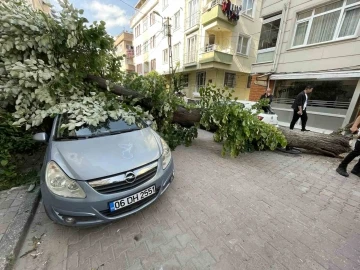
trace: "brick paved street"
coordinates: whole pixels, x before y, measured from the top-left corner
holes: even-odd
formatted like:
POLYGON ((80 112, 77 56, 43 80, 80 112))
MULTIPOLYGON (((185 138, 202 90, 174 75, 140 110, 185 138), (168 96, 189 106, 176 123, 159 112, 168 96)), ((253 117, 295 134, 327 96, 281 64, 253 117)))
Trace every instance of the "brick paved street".
POLYGON ((109 225, 90 229, 77 229, 54 225, 48 219, 40 206, 20 255, 34 248, 31 252, 18 259, 15 269, 169 269, 304 269, 360 269, 360 178, 352 175, 348 178, 339 177, 334 171, 339 160, 312 155, 292 156, 276 152, 259 152, 242 155, 235 159, 221 157, 221 146, 212 142, 212 134, 199 130, 199 137, 190 148, 180 147, 173 153, 176 169, 175 181, 161 199, 137 214, 109 225))
POLYGON ((20 206, 24 199, 26 191, 26 187, 17 187, 19 188, 14 188, 9 190, 1 191, 0 194, 0 242, 1 242, 3 235, 7 230, 9 225, 15 216, 16 216, 20 206))

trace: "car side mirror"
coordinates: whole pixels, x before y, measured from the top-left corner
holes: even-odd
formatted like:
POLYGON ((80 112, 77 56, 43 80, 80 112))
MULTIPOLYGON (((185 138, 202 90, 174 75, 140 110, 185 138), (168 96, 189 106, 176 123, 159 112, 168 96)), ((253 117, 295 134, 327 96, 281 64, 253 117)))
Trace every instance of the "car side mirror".
POLYGON ((48 135, 44 132, 40 133, 36 133, 33 137, 33 140, 40 142, 47 142, 49 138, 48 139, 48 135))
POLYGON ((150 127, 152 125, 153 121, 149 120, 147 120, 146 123, 146 125, 150 127))

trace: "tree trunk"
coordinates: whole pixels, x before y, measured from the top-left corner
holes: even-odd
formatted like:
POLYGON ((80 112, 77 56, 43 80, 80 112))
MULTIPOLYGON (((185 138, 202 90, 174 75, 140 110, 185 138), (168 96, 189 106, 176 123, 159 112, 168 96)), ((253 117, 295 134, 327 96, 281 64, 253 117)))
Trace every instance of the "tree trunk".
POLYGON ((288 145, 289 147, 293 147, 305 149, 313 151, 326 156, 334 157, 338 157, 339 155, 350 151, 349 139, 343 136, 339 135, 328 135, 319 133, 309 132, 303 132, 296 130, 290 130, 286 128, 279 128, 287 139, 288 145))
MULTIPOLYGON (((280 128, 287 140, 288 146, 310 150, 326 156, 336 157, 351 150, 350 148, 349 141, 346 137, 339 135, 328 135, 311 132, 302 132, 285 128, 280 128)), ((173 116, 173 122, 185 127, 190 127, 200 122, 201 116, 201 109, 196 109, 188 110, 181 106, 179 106, 173 116)), ((112 92, 118 95, 137 97, 144 97, 141 93, 135 91, 118 85, 112 86, 112 92)), ((107 89, 106 80, 100 77, 88 75, 86 79, 88 81, 96 82, 100 88, 107 89)), ((146 101, 144 105, 147 109, 151 105, 151 101, 146 101)), ((210 131, 215 131, 217 127, 212 127, 210 131)))

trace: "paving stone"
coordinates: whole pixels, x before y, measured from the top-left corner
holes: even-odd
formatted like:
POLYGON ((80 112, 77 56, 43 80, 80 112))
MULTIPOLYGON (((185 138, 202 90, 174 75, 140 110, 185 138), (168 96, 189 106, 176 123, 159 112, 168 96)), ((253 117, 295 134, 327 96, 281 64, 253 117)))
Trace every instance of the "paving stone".
MULTIPOLYGON (((242 154, 236 159, 221 156, 221 145, 213 142, 212 135, 199 129, 199 136, 190 147, 178 147, 173 154, 177 177, 168 190, 155 203, 138 213, 105 226, 88 229, 79 229, 67 228, 56 233, 58 227, 47 220, 45 214, 37 213, 30 229, 41 235, 40 231, 47 233, 40 246, 42 253, 35 261, 30 255, 24 257, 15 266, 15 270, 24 270, 20 266, 28 265, 26 270, 42 269, 41 263, 54 253, 54 249, 67 251, 66 265, 68 269, 89 269, 93 266, 102 266, 98 269, 237 269, 241 270, 252 269, 287 270, 360 269, 360 181, 353 174, 345 180, 335 172, 339 160, 313 155, 289 156, 273 152, 258 152, 242 154)), ((5 209, 0 209, 0 223, 5 224, 4 217, 12 219, 7 213, 9 207, 16 207, 21 191, 10 197, 0 191, 0 205, 7 201, 12 203, 5 209)))

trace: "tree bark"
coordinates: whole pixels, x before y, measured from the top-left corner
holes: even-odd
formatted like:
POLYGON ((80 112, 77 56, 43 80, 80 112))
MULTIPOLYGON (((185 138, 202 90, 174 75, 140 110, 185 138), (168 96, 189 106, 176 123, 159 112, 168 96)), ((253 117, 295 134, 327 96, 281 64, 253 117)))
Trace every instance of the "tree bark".
MULTIPOLYGON (((338 157, 339 155, 350 151, 349 139, 340 135, 329 135, 311 132, 302 132, 285 128, 280 128, 287 140, 288 146, 310 150, 326 156, 334 157, 338 157)), ((185 127, 190 127, 200 122, 201 116, 201 109, 195 109, 189 110, 179 105, 173 116, 173 122, 185 127)), ((140 93, 119 85, 114 85, 111 89, 115 94, 119 95, 137 97, 145 97, 140 93)), ((86 79, 88 81, 96 82, 100 88, 107 89, 106 80, 100 77, 88 75, 86 79)), ((151 106, 151 102, 145 101, 143 105, 148 108, 151 106)), ((215 131, 217 127, 212 127, 210 131, 215 131)))
POLYGON ((305 149, 313 151, 323 155, 333 157, 337 157, 341 154, 348 152, 351 150, 349 143, 349 139, 341 135, 328 135, 319 133, 309 132, 303 132, 296 130, 290 130, 286 128, 279 128, 287 139, 288 145, 289 147, 293 147, 305 149))

